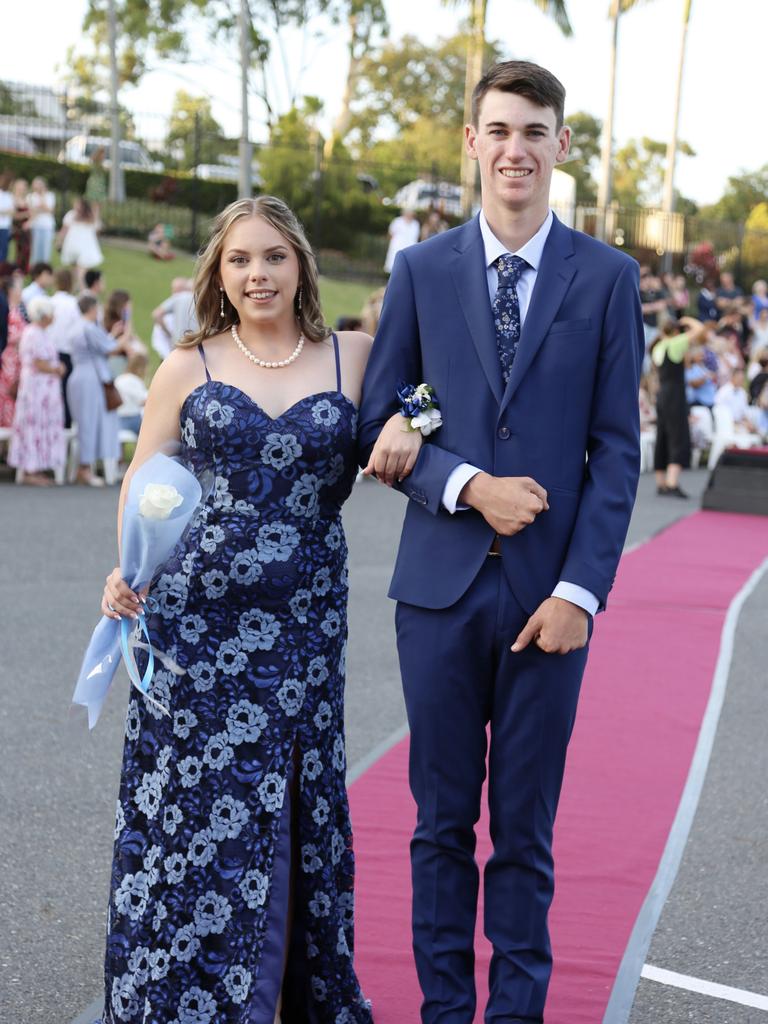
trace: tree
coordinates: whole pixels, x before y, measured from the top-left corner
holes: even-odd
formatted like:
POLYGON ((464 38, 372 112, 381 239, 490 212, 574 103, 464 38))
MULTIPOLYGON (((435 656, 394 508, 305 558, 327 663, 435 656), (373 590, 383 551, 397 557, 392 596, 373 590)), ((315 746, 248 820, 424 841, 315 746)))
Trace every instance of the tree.
MULTIPOLYGON (((397 43, 387 43, 365 57, 360 66, 357 97, 353 105, 349 132, 345 141, 360 152, 367 152, 376 138, 395 133, 402 134, 424 119, 432 129, 445 128, 452 132, 455 149, 458 155, 458 140, 463 124, 463 99, 467 36, 463 33, 446 39, 439 39, 435 46, 428 46, 413 36, 405 36, 397 43)), ((487 59, 492 61, 500 58, 500 49, 497 43, 489 43, 487 59)))
MULTIPOLYGON (((626 207, 641 206, 659 207, 661 202, 667 149, 667 143, 645 137, 639 140, 633 139, 616 152, 614 163, 614 195, 619 204, 626 207)), ((678 152, 688 156, 696 156, 695 152, 687 142, 679 141, 678 152)), ((688 212, 694 212, 695 206, 690 200, 680 200, 688 204, 688 212)))
POLYGON ((613 168, 613 136, 614 108, 616 85, 616 70, 618 46, 619 20, 621 14, 630 10, 644 0, 611 0, 609 14, 612 24, 608 100, 601 151, 601 166, 597 202, 599 207, 604 210, 613 198, 612 180, 613 168))
POLYGON ((746 221, 752 211, 758 204, 768 202, 768 163, 753 172, 744 172, 740 175, 728 177, 724 194, 717 203, 702 208, 701 215, 711 219, 733 221, 742 223, 746 221))
MULTIPOLYGON (((452 6, 465 5, 469 7, 469 25, 466 61, 463 113, 463 123, 468 124, 471 119, 471 97, 475 85, 489 65, 485 63, 486 47, 485 33, 488 4, 488 0, 442 0, 447 4, 452 6)), ((469 157, 462 144, 461 150, 461 180, 463 192, 463 203, 465 214, 469 215, 474 201, 476 174, 476 164, 469 157)), ((565 0, 532 0, 536 7, 548 17, 552 18, 565 36, 572 36, 572 28, 567 14, 565 0)))
POLYGON ((743 260, 751 275, 765 276, 765 270, 768 265, 768 202, 761 202, 752 209, 746 220, 742 252, 743 260))
POLYGON ((386 35, 388 31, 387 18, 383 0, 346 0, 347 7, 346 18, 349 35, 348 41, 349 63, 341 107, 333 125, 331 134, 326 144, 326 155, 330 157, 336 144, 344 140, 350 128, 352 117, 352 103, 358 91, 358 83, 363 62, 371 48, 375 35, 386 35))
POLYGON ((233 143, 227 144, 223 137, 223 131, 211 112, 211 101, 206 98, 194 96, 184 90, 178 90, 175 95, 170 116, 166 144, 168 152, 172 154, 181 168, 189 170, 197 163, 216 163, 224 150, 232 150, 233 143), (195 132, 199 131, 199 157, 196 161, 195 144, 195 132))
POLYGON ((600 153, 600 137, 602 129, 602 122, 591 114, 584 112, 577 112, 566 118, 566 123, 570 126, 572 133, 570 150, 567 162, 558 166, 558 168, 576 179, 576 203, 591 205, 596 202, 597 188, 594 172, 600 153))

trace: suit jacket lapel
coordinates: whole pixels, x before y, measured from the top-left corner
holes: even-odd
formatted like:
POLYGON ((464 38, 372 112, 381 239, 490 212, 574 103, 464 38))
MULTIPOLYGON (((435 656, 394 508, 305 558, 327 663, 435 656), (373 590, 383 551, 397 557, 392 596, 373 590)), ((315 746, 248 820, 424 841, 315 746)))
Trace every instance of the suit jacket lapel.
POLYGON ((501 404, 503 410, 511 399, 535 357, 566 294, 577 268, 573 264, 573 246, 570 230, 562 225, 555 216, 543 251, 542 258, 511 373, 501 404))
POLYGON ((455 250, 451 271, 457 295, 484 372, 496 401, 501 402, 503 392, 501 373, 489 296, 485 263, 485 252, 477 218, 473 218, 464 228, 455 245, 455 250))

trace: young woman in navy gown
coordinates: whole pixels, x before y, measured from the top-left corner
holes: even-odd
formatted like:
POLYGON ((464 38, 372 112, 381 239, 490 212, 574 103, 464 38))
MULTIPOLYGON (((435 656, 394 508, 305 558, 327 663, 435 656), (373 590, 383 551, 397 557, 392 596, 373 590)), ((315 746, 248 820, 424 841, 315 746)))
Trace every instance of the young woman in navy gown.
MULTIPOLYGON (((154 581, 145 607, 152 644, 164 657, 151 682, 152 704, 131 690, 118 804, 107 940, 104 1024, 274 1024, 370 1024, 371 1011, 360 990, 353 964, 353 851, 346 790, 343 703, 347 589, 346 547, 340 513, 357 473, 356 414, 371 338, 355 331, 331 335, 321 320, 315 259, 296 218, 280 199, 262 197, 235 202, 218 217, 198 266, 195 287, 199 332, 183 339, 154 375, 133 467, 176 440, 189 467, 216 480, 190 528, 154 581)), ((107 580, 101 609, 110 616, 137 615, 139 600, 115 570, 107 580)), ((399 447, 397 476, 409 473, 421 442, 396 416, 383 428, 399 447)))

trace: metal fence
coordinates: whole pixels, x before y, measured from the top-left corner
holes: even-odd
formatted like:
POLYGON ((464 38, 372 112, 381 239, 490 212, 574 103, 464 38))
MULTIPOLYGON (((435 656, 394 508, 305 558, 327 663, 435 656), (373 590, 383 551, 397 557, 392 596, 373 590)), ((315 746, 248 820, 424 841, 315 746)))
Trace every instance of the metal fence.
MULTIPOLYGON (((449 224, 458 223, 457 186, 451 183, 452 173, 437 165, 382 163, 338 153, 326 155, 320 135, 299 133, 292 138, 266 143, 253 142, 253 180, 255 189, 281 195, 303 221, 325 273, 376 281, 382 278, 388 224, 405 198, 421 214, 438 207, 449 224)), ((103 203, 102 218, 107 233, 144 238, 157 222, 170 227, 176 246, 196 252, 214 213, 238 196, 238 140, 207 129, 199 114, 186 117, 121 111, 122 137, 120 154, 126 193, 125 201, 103 203)), ((0 168, 26 178, 43 175, 56 193, 59 216, 69 208, 75 196, 83 194, 97 149, 106 150, 105 168, 109 167, 110 119, 108 108, 62 89, 43 88, 22 83, 0 82, 0 168)), ((566 223, 624 249, 642 261, 702 277, 706 271, 691 259, 697 246, 710 242, 718 267, 733 269, 745 288, 757 276, 768 276, 768 233, 746 231, 744 225, 652 210, 575 206, 556 209, 566 223)))

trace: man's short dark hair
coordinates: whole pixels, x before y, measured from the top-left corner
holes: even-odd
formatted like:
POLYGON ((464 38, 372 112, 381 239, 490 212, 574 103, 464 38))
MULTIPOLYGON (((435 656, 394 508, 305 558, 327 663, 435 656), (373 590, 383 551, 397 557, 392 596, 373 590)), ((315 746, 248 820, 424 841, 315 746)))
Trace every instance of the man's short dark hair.
POLYGON ((71 293, 73 285, 73 276, 71 270, 67 267, 60 267, 55 273, 54 278, 57 289, 63 292, 71 293))
POLYGON ((85 272, 84 279, 85 288, 89 289, 92 288, 94 284, 100 280, 102 276, 102 272, 97 269, 90 269, 85 272))
POLYGON ((556 77, 549 71, 532 62, 515 60, 498 63, 491 67, 473 89, 471 108, 472 124, 477 128, 481 103, 486 94, 491 90, 515 93, 524 97, 541 107, 549 107, 554 111, 556 119, 556 130, 559 131, 563 124, 564 118, 565 89, 556 77))
POLYGON ((77 301, 80 311, 84 316, 98 305, 98 303, 95 297, 91 295, 81 295, 77 301))
POLYGON ((36 280, 44 272, 53 273, 53 268, 49 263, 40 261, 34 264, 30 269, 30 275, 33 280, 36 280))

